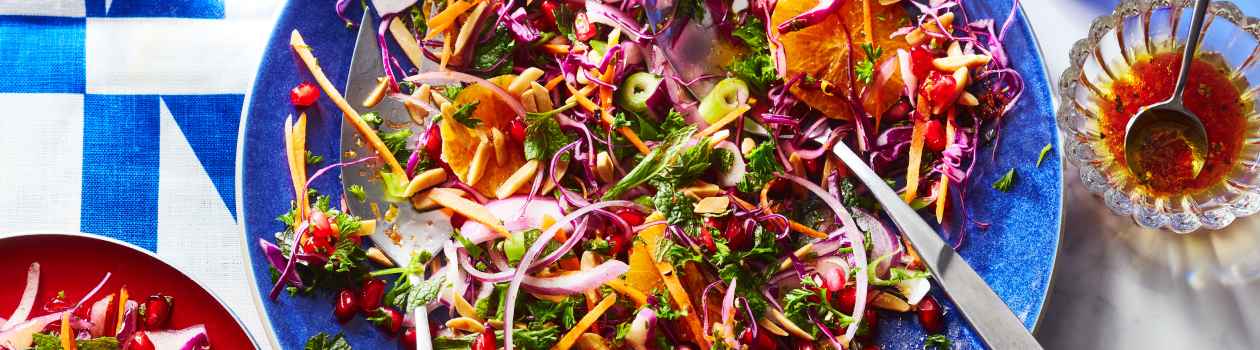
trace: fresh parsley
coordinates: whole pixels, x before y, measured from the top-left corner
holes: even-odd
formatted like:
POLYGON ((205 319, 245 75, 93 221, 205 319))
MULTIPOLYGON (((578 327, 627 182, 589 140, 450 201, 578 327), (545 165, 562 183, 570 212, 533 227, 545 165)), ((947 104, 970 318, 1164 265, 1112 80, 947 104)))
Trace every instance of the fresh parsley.
POLYGON ((925 350, 948 350, 952 349, 952 342, 949 338, 942 334, 934 334, 936 335, 931 335, 925 338, 923 348, 925 350))
POLYGON ((872 82, 876 67, 876 63, 883 52, 882 48, 873 45, 869 43, 864 43, 860 46, 864 52, 866 57, 858 63, 855 69, 856 71, 857 78, 864 83, 869 84, 872 82))
POLYGON ((768 42, 764 24, 757 16, 747 16, 743 22, 732 31, 732 35, 742 41, 751 51, 755 52, 768 51, 768 42))
POLYGON ((396 159, 406 159, 409 155, 407 148, 407 141, 412 135, 412 130, 405 128, 390 132, 378 132, 378 134, 385 145, 393 154, 396 159))
POLYGON ((673 306, 672 298, 666 289, 660 288, 655 293, 657 304, 654 309, 658 318, 666 320, 675 320, 683 317, 687 315, 687 311, 673 306))
POLYGON ((1015 183, 1016 170, 1012 168, 1003 176, 993 183, 992 188, 1004 192, 1008 192, 1012 188, 1015 183))
POLYGON ((305 153, 305 164, 310 165, 315 165, 320 163, 323 161, 323 157, 319 155, 315 154, 308 150, 305 153))
POLYGON ((494 34, 488 41, 475 45, 472 61, 472 69, 485 77, 497 76, 510 73, 515 65, 512 61, 512 53, 516 44, 515 40, 506 25, 500 25, 495 29, 494 34))
POLYGON ((1041 167, 1040 166, 1047 155, 1052 149, 1053 147, 1052 143, 1047 143, 1041 150, 1037 160, 1036 165, 1037 167, 1041 167))
POLYGON ((339 333, 334 336, 330 336, 324 332, 320 332, 308 339, 303 350, 352 350, 352 348, 346 340, 343 334, 339 333))
MULTIPOLYGON (((76 348, 82 350, 116 350, 120 349, 119 341, 113 337, 104 336, 90 339, 81 339, 75 340, 76 348)), ((39 333, 32 334, 34 350, 62 350, 60 337, 56 335, 39 333)))
POLYGON ((366 195, 363 186, 356 184, 347 187, 347 192, 353 197, 360 202, 364 202, 366 199, 366 195))
POLYGON ((756 90, 763 91, 779 78, 773 60, 768 52, 752 52, 734 61, 726 67, 734 76, 742 80, 752 86, 756 90))
POLYGON ((572 142, 573 138, 564 132, 560 127, 559 123, 554 117, 554 113, 527 113, 525 118, 526 126, 526 136, 524 142, 524 153, 527 160, 540 160, 549 161, 554 154, 566 145, 572 142))
POLYGON ((774 178, 776 173, 782 170, 780 165, 775 158, 775 144, 769 140, 759 145, 750 152, 747 158, 747 171, 742 180, 737 184, 737 188, 740 192, 749 193, 760 191, 768 182, 774 178))
POLYGON ((368 112, 360 115, 360 119, 370 126, 377 129, 380 125, 384 122, 380 115, 376 112, 368 112))
POLYGON ((578 306, 583 304, 583 300, 578 297, 569 297, 557 303, 543 300, 535 300, 525 305, 527 312, 534 319, 530 323, 530 328, 545 328, 549 322, 553 322, 559 325, 565 329, 569 329, 576 325, 579 313, 577 311, 578 306))
POLYGON ((454 120, 469 128, 476 128, 482 121, 472 116, 480 102, 481 101, 473 101, 462 105, 455 111, 451 115, 454 120))

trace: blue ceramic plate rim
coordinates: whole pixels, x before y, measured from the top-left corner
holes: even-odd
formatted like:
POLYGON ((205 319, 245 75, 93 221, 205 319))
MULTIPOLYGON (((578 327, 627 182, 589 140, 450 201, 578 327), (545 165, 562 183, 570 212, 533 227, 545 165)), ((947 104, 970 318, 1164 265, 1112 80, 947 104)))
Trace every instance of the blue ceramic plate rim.
MULTIPOLYGON (((297 82, 311 79, 288 53, 288 35, 295 28, 300 28, 309 45, 313 46, 323 68, 335 85, 343 88, 357 31, 345 29, 329 4, 303 0, 292 0, 277 12, 275 23, 257 73, 246 96, 238 137, 236 167, 236 205, 243 231, 243 244, 256 305, 269 340, 274 348, 300 348, 306 338, 318 332, 344 332, 352 344, 384 346, 395 341, 378 333, 360 317, 346 325, 337 325, 330 316, 332 296, 292 297, 285 295, 274 301, 264 298, 271 285, 270 279, 258 279, 266 275, 268 266, 257 248, 258 238, 269 239, 279 224, 272 219, 284 209, 276 203, 288 204, 288 199, 266 198, 268 194, 283 196, 287 191, 252 184, 259 179, 245 177, 266 170, 288 170, 279 168, 267 169, 265 157, 279 158, 278 148, 255 149, 259 143, 279 142, 281 122, 285 115, 294 113, 287 101, 287 90, 297 82), (293 318, 293 307, 312 315, 301 322, 280 321, 293 318), (246 192, 246 181, 258 191, 246 192), (277 333, 277 322, 284 332, 277 333), (262 120, 269 115, 275 120, 262 120)), ((1041 287, 1031 294, 1007 296, 1006 290, 996 290, 1016 309, 1023 309, 1025 327, 1036 331, 1049 295, 1063 226, 1064 168, 1060 137, 1053 113, 1054 101, 1040 45, 1021 6, 1009 36, 1026 38, 1027 49, 1019 53, 1021 60, 1013 63, 1027 82, 1039 82, 1044 89, 1027 89, 1021 101, 1013 113, 1041 113, 1038 126, 1048 132, 1054 150, 1046 158, 1047 166, 1032 169, 1051 173, 1034 174, 1034 183, 1052 186, 1057 195, 1041 197, 1052 204, 1054 220, 1035 221, 1050 241, 1036 247, 1040 271, 1034 281, 1041 287)), ((329 159, 338 159, 341 115, 327 99, 321 99, 311 116, 319 115, 336 120, 332 126, 320 128, 312 117, 311 139, 328 139, 332 142, 308 144, 309 148, 329 159)), ((880 343, 887 349, 918 348, 923 335, 910 316, 902 315, 881 321, 881 329, 894 329, 881 332, 880 343)), ((980 347, 973 333, 957 315, 950 314, 946 333, 958 345, 980 347)), ((340 195, 340 184, 338 171, 330 171, 315 187, 336 198, 340 195)), ((988 275, 986 265, 976 265, 977 269, 995 289, 1014 283, 1009 275, 988 275)), ((985 174, 969 185, 969 189, 984 188, 999 174, 985 174)), ((999 26, 1010 6, 991 13, 999 26)), ((975 256, 964 246, 963 257, 971 262, 990 256, 975 256)), ((350 9, 348 18, 361 18, 362 9, 350 9)), ((948 311, 952 306, 936 288, 936 292, 948 311)), ((1009 157, 1008 152, 999 152, 998 162, 1009 157)), ((1011 148, 1005 141, 1000 144, 1006 151, 1011 148)), ((975 6, 968 6, 969 13, 975 15, 975 6)), ((288 186, 286 177, 279 185, 288 186)), ((1031 163, 1025 159, 1016 164, 1031 163)))

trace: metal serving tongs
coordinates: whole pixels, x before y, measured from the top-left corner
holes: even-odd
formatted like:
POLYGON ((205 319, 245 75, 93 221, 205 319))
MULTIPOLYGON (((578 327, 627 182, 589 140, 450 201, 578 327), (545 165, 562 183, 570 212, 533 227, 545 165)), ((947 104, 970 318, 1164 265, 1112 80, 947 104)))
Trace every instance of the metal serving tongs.
POLYGON ((859 180, 865 184, 909 242, 912 248, 922 257, 923 261, 944 291, 956 305, 959 312, 968 320, 984 343, 991 349, 1042 349, 1036 340, 1000 298, 989 288, 987 283, 948 245, 938 235, 936 231, 891 188, 856 154, 844 142, 837 142, 832 150, 859 180))

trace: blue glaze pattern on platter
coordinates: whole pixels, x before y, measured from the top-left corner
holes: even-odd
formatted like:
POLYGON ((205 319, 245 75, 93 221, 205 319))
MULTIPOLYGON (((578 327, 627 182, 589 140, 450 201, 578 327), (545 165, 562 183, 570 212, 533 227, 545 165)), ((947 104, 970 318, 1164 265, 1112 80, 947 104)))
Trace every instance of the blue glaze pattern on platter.
MULTIPOLYGON (((1014 67, 1022 76, 1026 85, 1020 101, 1004 122, 995 159, 989 159, 995 142, 983 145, 975 171, 968 185, 967 207, 974 219, 991 225, 985 230, 972 223, 966 225, 966 238, 960 253, 1007 303, 1030 330, 1035 327, 1047 297, 1060 235, 1063 193, 1063 171, 1048 79, 1035 37, 1021 11, 1017 13, 1003 43, 1014 67), (989 186, 1011 168, 1017 169, 1017 183, 1008 193, 996 192, 989 186), (1039 167, 1035 165, 1040 151, 1048 143, 1055 147, 1039 167)), ((344 332, 354 347, 377 349, 397 347, 397 340, 382 333, 360 317, 344 325, 337 324, 332 315, 334 295, 321 292, 311 296, 290 296, 285 292, 276 300, 265 298, 272 285, 266 261, 257 247, 258 239, 271 239, 282 226, 274 217, 288 209, 292 195, 283 153, 283 120, 295 112, 289 102, 288 91, 298 83, 312 80, 288 46, 290 31, 299 29, 334 86, 344 87, 358 28, 347 29, 328 1, 294 0, 285 5, 273 31, 244 111, 238 157, 238 213, 242 213, 245 245, 266 325, 279 348, 300 350, 307 338, 319 332, 344 332)), ((308 149, 328 159, 339 159, 341 114, 328 99, 321 99, 316 107, 308 110, 308 149)), ((880 343, 883 349, 921 349, 924 335, 913 314, 880 313, 880 343)), ((955 348, 983 348, 961 316, 948 312, 953 306, 939 290, 933 292, 947 309, 947 335, 955 341, 955 348)), ((1007 17, 1012 5, 1009 1, 991 2, 971 1, 964 3, 971 19, 994 18, 998 28, 1007 17)), ((340 196, 340 173, 334 169, 315 183, 314 188, 333 196, 335 204, 340 196)), ((352 5, 346 17, 359 19, 363 11, 352 5)), ((966 222, 965 218, 953 215, 952 222, 966 222)))

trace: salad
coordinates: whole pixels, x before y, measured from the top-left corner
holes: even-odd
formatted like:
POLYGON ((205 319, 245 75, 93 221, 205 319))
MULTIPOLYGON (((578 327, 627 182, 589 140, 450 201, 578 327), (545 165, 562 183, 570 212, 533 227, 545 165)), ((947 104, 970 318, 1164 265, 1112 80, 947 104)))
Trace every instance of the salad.
MULTIPOLYGON (((285 120, 285 155, 292 178, 294 200, 275 238, 258 242, 273 269, 271 299, 282 294, 335 297, 334 315, 341 323, 363 316, 410 349, 678 349, 879 348, 880 317, 914 317, 931 336, 921 339, 925 347, 949 348, 942 307, 931 294, 929 275, 919 258, 884 221, 879 205, 829 150, 840 142, 852 147, 914 207, 939 222, 957 248, 963 244, 963 227, 987 225, 966 211, 967 185, 981 144, 992 142, 1024 87, 1003 49, 1002 38, 1014 19, 970 19, 959 1, 878 0, 762 1, 570 1, 375 1, 381 19, 378 38, 385 67, 371 96, 351 103, 325 77, 311 46, 294 30, 290 45, 316 82, 294 86, 290 98, 299 115, 285 120), (306 110, 323 96, 335 104, 369 153, 345 152, 342 163, 328 165, 306 150, 306 110), (369 199, 361 185, 347 186, 344 194, 320 194, 309 185, 331 168, 366 165, 384 196, 369 199), (403 210, 435 211, 452 225, 451 232, 403 232, 395 222, 403 210), (373 235, 396 244, 413 235, 440 236, 440 250, 411 249, 402 257, 362 241, 373 235), (407 116, 358 112, 386 99, 406 105, 407 116), (371 202, 371 211, 349 213, 349 201, 371 202)), ((309 340, 306 348, 350 348, 344 337, 320 333, 309 340)), ((1018 183, 1013 169, 991 188, 1005 192, 1018 183)))
POLYGON ((173 297, 157 293, 141 298, 141 294, 130 294, 125 285, 116 292, 104 295, 103 289, 112 274, 107 273, 97 285, 84 295, 75 299, 62 291, 40 304, 36 303, 40 288, 41 269, 39 262, 33 262, 28 269, 24 288, 18 303, 8 318, 0 318, 0 349, 13 350, 31 349, 40 350, 137 350, 172 349, 191 350, 212 349, 205 325, 195 325, 180 329, 172 329, 170 323, 175 301, 173 297))

